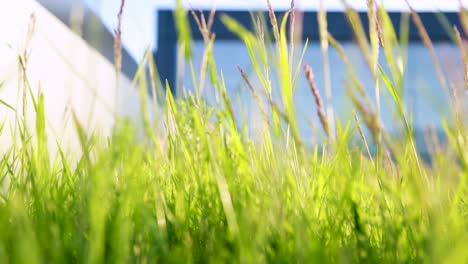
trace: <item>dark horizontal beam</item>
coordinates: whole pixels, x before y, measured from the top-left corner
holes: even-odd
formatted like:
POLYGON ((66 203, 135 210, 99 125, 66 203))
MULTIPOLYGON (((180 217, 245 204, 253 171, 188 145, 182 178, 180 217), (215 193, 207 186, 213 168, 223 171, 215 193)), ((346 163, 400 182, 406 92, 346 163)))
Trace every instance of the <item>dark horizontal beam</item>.
MULTIPOLYGON (((236 20, 246 28, 253 30, 253 26, 251 13, 246 11, 226 11, 218 10, 215 16, 213 28, 213 32, 216 33, 216 39, 227 40, 232 40, 237 39, 237 36, 227 29, 220 19, 221 15, 225 14, 236 20)), ((347 20, 346 15, 342 12, 327 12, 328 28, 329 32, 338 40, 346 41, 347 40, 352 40, 353 36, 353 32, 347 20)), ((450 41, 450 36, 440 21, 437 13, 429 12, 418 13, 430 36, 433 41, 450 41)), ((177 36, 174 24, 173 11, 167 10, 161 10, 158 14, 158 36, 162 37, 166 40, 175 40, 177 36)), ((316 11, 304 12, 304 26, 302 34, 303 38, 308 38, 312 41, 319 39, 317 13, 316 11)), ((461 28, 458 13, 452 12, 448 12, 438 14, 445 16, 450 25, 461 28)), ((191 14, 188 14, 192 35, 194 39, 202 39, 202 36, 191 14)), ((389 16, 396 29, 399 29, 401 21, 402 13, 398 12, 390 12, 389 16)), ((409 39, 413 41, 420 41, 419 33, 412 21, 410 24, 409 39)), ((368 20, 367 13, 361 12, 359 15, 364 27, 368 28, 368 20)), ((281 18, 285 13, 281 12, 276 14, 281 18)), ((208 16, 208 12, 205 12, 205 16, 208 16)), ((262 15, 267 16, 266 12, 262 15)))

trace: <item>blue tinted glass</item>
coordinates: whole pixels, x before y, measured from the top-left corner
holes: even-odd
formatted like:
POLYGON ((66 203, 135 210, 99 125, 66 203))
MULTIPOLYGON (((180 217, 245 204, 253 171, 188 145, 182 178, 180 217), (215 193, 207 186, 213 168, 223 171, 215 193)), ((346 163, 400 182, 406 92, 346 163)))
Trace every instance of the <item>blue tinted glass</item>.
MULTIPOLYGON (((428 127, 442 128, 442 119, 450 117, 451 91, 445 91, 440 83, 431 55, 422 43, 410 43, 407 51, 408 57, 405 73, 404 92, 406 109, 407 113, 412 119, 416 129, 424 129, 428 127)), ((217 41, 214 46, 214 53, 218 71, 223 73, 227 90, 237 105, 236 109, 243 109, 237 114, 246 116, 251 121, 260 120, 259 111, 238 71, 236 66, 240 66, 249 73, 249 77, 256 89, 263 89, 252 68, 247 50, 244 45, 237 41, 217 41)), ((333 98, 331 103, 338 118, 344 123, 351 119, 353 106, 346 92, 346 84, 350 82, 350 76, 336 51, 331 48, 329 54, 333 98)), ((301 69, 295 92, 295 103, 300 128, 302 133, 306 135, 312 133, 311 124, 319 128, 314 101, 301 66, 301 69)), ((458 48, 452 44, 444 43, 435 43, 434 46, 440 63, 450 85, 460 90, 459 94, 463 97, 463 69, 458 48)), ((359 76, 359 78, 374 102, 375 99, 374 82, 371 74, 358 47, 353 43, 349 42, 341 44, 359 76)), ((322 56, 319 43, 310 43, 303 61, 312 65, 316 83, 324 100, 325 98, 322 56)), ((387 131, 392 132, 398 130, 396 119, 395 105, 385 87, 381 82, 382 118, 387 131)), ((198 73, 203 54, 203 43, 199 41, 194 43, 194 71, 198 73)), ((185 65, 183 80, 185 88, 189 90, 192 88, 189 64, 185 65)), ((205 90, 207 98, 213 103, 216 99, 212 87, 207 86, 205 90)), ((279 101, 277 85, 274 72, 272 72, 273 88, 276 92, 276 100, 279 101)), ((382 52, 380 62, 388 72, 382 52)), ((302 47, 297 47, 296 52, 300 54, 302 47)), ((273 62, 275 57, 270 58, 273 62)))

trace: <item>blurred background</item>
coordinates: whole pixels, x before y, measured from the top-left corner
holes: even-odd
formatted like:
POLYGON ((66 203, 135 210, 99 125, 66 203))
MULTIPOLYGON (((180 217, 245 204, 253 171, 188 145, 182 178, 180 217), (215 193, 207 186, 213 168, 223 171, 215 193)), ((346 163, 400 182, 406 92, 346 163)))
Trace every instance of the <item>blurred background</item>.
MULTIPOLYGON (((64 23, 70 27, 74 32, 82 37, 87 41, 89 45, 96 49, 110 61, 113 61, 114 53, 113 49, 114 35, 114 31, 118 9, 115 8, 111 23, 107 25, 97 11, 99 6, 97 2, 81 0, 39 0, 37 1, 64 23)), ((137 67, 136 57, 131 56, 127 48, 124 48, 122 56, 123 58, 122 71, 130 78, 134 77, 137 67)), ((112 1, 116 2, 120 1, 112 1)))
MULTIPOLYGON (((405 86, 404 91, 407 109, 414 122, 416 130, 422 130, 431 127, 441 131, 442 127, 441 119, 450 119, 450 95, 442 89, 430 54, 421 41, 412 41, 408 47, 405 86)), ((59 18, 109 60, 113 61, 113 31, 116 25, 120 1, 114 0, 38 0, 42 5, 59 18)), ((161 20, 158 15, 161 10, 171 10, 174 6, 174 1, 162 0, 132 0, 127 2, 124 12, 122 29, 124 49, 123 58, 123 71, 130 79, 134 76, 138 64, 148 47, 154 54, 158 54, 158 45, 167 41, 159 38, 159 31, 174 27, 171 20, 161 20)), ((255 120, 260 118, 249 93, 237 70, 237 66, 241 66, 246 72, 251 72, 252 68, 246 48, 241 42, 235 39, 223 39, 215 42, 214 53, 218 71, 223 72, 229 93, 243 109, 250 109, 243 112, 247 119, 255 120)), ((345 91, 345 86, 349 77, 344 65, 335 50, 329 49, 329 58, 331 70, 332 104, 339 119, 345 122, 351 118, 351 103, 345 91)), ((459 90, 462 97, 464 85, 463 67, 459 50, 453 43, 448 33, 446 40, 440 39, 434 43, 434 47, 448 81, 449 86, 459 90)), ((297 111, 300 121, 299 125, 303 134, 320 136, 320 129, 314 129, 313 124, 318 124, 311 94, 305 78, 301 74, 294 97, 297 111)), ((208 11, 214 4, 219 12, 230 10, 266 9, 265 1, 246 1, 242 0, 232 1, 193 1, 183 1, 187 6, 208 11)), ((180 81, 178 90, 187 91, 193 88, 188 64, 179 65, 180 72, 176 73, 177 66, 173 56, 162 55, 165 58, 157 60, 163 78, 173 79, 175 73, 180 81)), ((372 77, 357 46, 350 40, 340 41, 359 75, 372 98, 374 94, 372 77)), ((460 4, 466 5, 466 1, 450 0, 443 1, 431 0, 427 1, 409 1, 419 12, 448 14, 458 11, 460 4)), ((312 66, 319 91, 324 95, 325 84, 322 55, 318 41, 312 41, 303 60, 312 66)), ((388 95, 382 102, 382 117, 388 132, 396 131, 394 106, 388 95)), ((193 50, 195 71, 199 72, 204 47, 203 40, 194 40, 193 50)), ((396 12, 408 10, 404 0, 386 1, 388 10, 396 12)), ((320 1, 296 1, 296 6, 310 12, 316 12, 320 1)), ((340 0, 326 0, 325 5, 330 12, 344 10, 340 0)), ((290 0, 271 1, 275 10, 282 11, 290 9, 290 0)), ((367 0, 354 0, 349 2, 353 7, 365 12, 367 0)), ((207 100, 215 103, 215 95, 209 93, 211 87, 207 87, 207 100)), ((253 84, 259 85, 254 74, 250 74, 253 84)), ((340 27, 344 25, 334 25, 332 21, 329 27, 340 27)), ((430 24, 427 29, 430 33, 432 29, 430 24)), ((384 58, 380 61, 385 66, 384 58)))

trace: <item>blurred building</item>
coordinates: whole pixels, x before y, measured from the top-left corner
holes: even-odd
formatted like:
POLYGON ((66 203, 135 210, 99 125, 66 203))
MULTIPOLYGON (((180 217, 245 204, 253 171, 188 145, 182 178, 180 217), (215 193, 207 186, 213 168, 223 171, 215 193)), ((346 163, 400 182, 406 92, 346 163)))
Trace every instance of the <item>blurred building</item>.
MULTIPOLYGON (((177 59, 178 55, 177 49, 178 45, 172 13, 175 0, 132 0, 126 2, 123 25, 123 70, 127 76, 133 77, 136 69, 137 61, 141 60, 146 49, 150 48, 155 55, 161 78, 169 80, 172 88, 184 91, 193 89, 192 78, 188 63, 177 59)), ((431 127, 442 130, 442 119, 451 119, 451 96, 449 91, 443 89, 430 54, 420 39, 416 28, 412 25, 410 42, 407 51, 407 60, 398 62, 405 65, 404 96, 408 115, 418 131, 431 127)), ((115 24, 120 0, 38 0, 41 4, 82 37, 90 46, 95 48, 110 61, 113 61, 113 31, 115 24)), ((459 52, 446 30, 443 19, 448 19, 449 28, 458 21, 458 11, 460 3, 466 5, 468 0, 423 1, 409 0, 413 7, 423 14, 423 21, 430 35, 434 37, 434 49, 439 59, 448 82, 460 90, 464 87, 462 65, 459 52)), ((218 16, 215 20, 214 31, 217 35, 214 51, 218 73, 223 72, 226 88, 232 98, 239 98, 237 109, 245 109, 253 120, 260 115, 237 70, 238 64, 247 72, 252 72, 252 64, 244 44, 233 34, 227 31, 218 16)), ((353 40, 353 35, 343 14, 342 0, 328 0, 323 2, 327 10, 335 15, 328 22, 330 32, 339 40, 372 100, 375 100, 374 81, 358 47, 353 40)), ((309 45, 303 60, 310 63, 314 71, 317 85, 322 95, 325 95, 326 79, 323 64, 324 60, 318 39, 317 16, 320 1, 296 0, 297 7, 306 12, 304 27, 308 31, 309 45)), ((346 92, 350 77, 348 72, 336 50, 330 48, 327 56, 331 68, 330 81, 332 96, 328 103, 332 104, 338 118, 344 122, 352 119, 352 105, 346 92)), ((188 0, 183 2, 187 8, 209 11, 214 4, 218 13, 229 13, 247 27, 252 28, 249 11, 253 9, 265 11, 265 0, 188 0)), ((302 134, 307 137, 317 132, 309 124, 319 124, 312 105, 313 99, 304 76, 300 74, 295 91, 294 102, 302 134)), ((394 104, 383 83, 381 83, 382 109, 382 118, 388 131, 393 132, 399 130, 394 104)), ((200 71, 199 66, 202 60, 204 45, 195 23, 189 14, 193 34, 193 63, 196 73, 200 71)), ((387 10, 396 14, 408 9, 405 0, 385 1, 387 10)), ((362 18, 366 18, 367 0, 349 0, 348 2, 360 12, 362 18)), ((276 11, 283 12, 290 8, 290 0, 270 0, 276 11)), ((205 82, 208 102, 217 99, 208 91, 214 91, 209 82, 205 82)), ((254 73, 250 75, 251 80, 258 88, 262 87, 254 73)), ((274 71, 272 71, 273 85, 278 88, 274 71)), ((381 62, 385 71, 385 59, 382 55, 381 62)), ((296 50, 302 50, 302 42, 296 50)))
MULTIPOLYGON (((88 9, 84 8, 77 14, 70 1, 42 1, 46 8, 34 0, 21 0, 17 1, 0 1, 0 49, 0 152, 7 151, 19 138, 23 123, 34 141, 36 132, 37 110, 36 104, 42 96, 44 104, 45 124, 50 152, 57 151, 58 144, 64 152, 78 153, 80 146, 76 128, 78 123, 86 133, 104 136, 110 136, 118 119, 127 117, 137 125, 141 125, 141 102, 137 89, 130 83, 137 65, 125 52, 123 62, 126 73, 117 75, 113 63, 113 36, 88 9), (82 22, 79 27, 74 25, 77 21, 82 22)), ((149 101, 149 109, 153 109, 149 101)))
MULTIPOLYGON (((84 39, 89 45, 97 50, 112 63, 114 60, 114 51, 113 47, 114 43, 114 35, 110 29, 104 25, 102 19, 88 6, 90 5, 83 0, 37 0, 42 5, 65 24, 73 31, 84 39)), ((127 77, 131 79, 133 78, 137 69, 137 63, 134 58, 130 55, 124 44, 122 56, 122 70, 127 77)), ((114 21, 117 21, 117 13, 115 13, 114 21)))

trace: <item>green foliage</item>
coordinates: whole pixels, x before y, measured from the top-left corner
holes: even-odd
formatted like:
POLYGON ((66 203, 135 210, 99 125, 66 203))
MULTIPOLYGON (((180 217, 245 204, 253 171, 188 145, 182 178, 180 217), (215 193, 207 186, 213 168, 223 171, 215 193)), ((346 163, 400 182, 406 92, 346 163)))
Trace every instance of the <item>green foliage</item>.
MULTIPOLYGON (((255 72, 263 87, 252 92, 264 96, 257 101, 259 108, 269 107, 271 111, 265 114, 265 130, 255 138, 244 129, 226 90, 222 73, 218 75, 213 52, 214 39, 207 41, 203 71, 210 67, 211 84, 222 99, 220 105, 208 105, 203 99, 203 94, 174 98, 167 83, 165 92, 150 58, 153 96, 160 95, 165 107, 156 112, 163 125, 153 123, 148 114, 147 79, 142 66, 135 79, 142 102, 144 139, 137 139, 133 124, 122 120, 108 139, 87 133, 75 116, 74 121, 83 157, 73 164, 60 147, 57 156, 49 157, 45 108, 43 94, 33 100, 36 112, 34 135, 20 118, 17 123, 19 143, 2 153, 0 159, 0 263, 259 263, 353 263, 357 262, 384 263, 426 262, 431 263, 466 263, 468 259, 468 199, 467 130, 462 122, 445 126, 450 144, 434 153, 431 165, 423 163, 417 151, 402 92, 404 72, 406 36, 398 43, 395 31, 384 9, 374 10, 382 26, 380 31, 372 27, 373 34, 380 34, 390 74, 386 73, 370 52, 375 52, 376 37, 371 50, 360 21, 352 10, 347 10, 369 66, 375 67, 375 78, 383 82, 405 127, 403 139, 391 139, 379 125, 372 122, 372 113, 359 109, 368 129, 380 129, 385 139, 380 155, 370 157, 352 142, 360 138, 354 123, 336 121, 336 136, 333 141, 309 146, 299 133, 293 98, 300 65, 291 65, 286 34, 288 16, 283 17, 278 29, 278 46, 272 51, 264 47, 267 36, 258 36, 227 16, 222 17, 223 23, 245 43, 255 72), (269 67, 277 71, 282 102, 278 105, 271 97, 273 87, 269 67), (269 61, 269 51, 277 60, 269 61)), ((367 97, 356 73, 339 45, 323 26, 322 41, 329 41, 345 62, 352 81, 350 87, 353 96, 367 97)), ((190 61, 190 34, 186 12, 178 0, 176 21, 186 57, 190 61)), ((199 91, 203 91, 205 71, 197 82, 199 91)), ((0 100, 0 104, 13 109, 0 100)), ((299 61, 304 57, 305 47, 299 61)))

